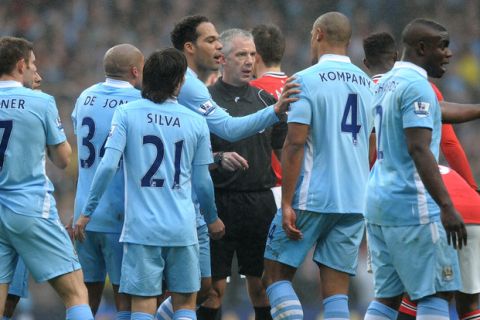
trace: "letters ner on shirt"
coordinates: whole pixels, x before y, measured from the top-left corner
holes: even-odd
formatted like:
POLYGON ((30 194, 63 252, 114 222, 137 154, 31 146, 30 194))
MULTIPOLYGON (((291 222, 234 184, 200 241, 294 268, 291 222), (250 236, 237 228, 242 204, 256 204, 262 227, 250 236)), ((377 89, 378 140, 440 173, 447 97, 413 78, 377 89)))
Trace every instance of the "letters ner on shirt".
POLYGON ((25 109, 24 104, 25 106, 25 100, 21 99, 6 99, 4 100, 0 100, 0 108, 3 109, 25 109))

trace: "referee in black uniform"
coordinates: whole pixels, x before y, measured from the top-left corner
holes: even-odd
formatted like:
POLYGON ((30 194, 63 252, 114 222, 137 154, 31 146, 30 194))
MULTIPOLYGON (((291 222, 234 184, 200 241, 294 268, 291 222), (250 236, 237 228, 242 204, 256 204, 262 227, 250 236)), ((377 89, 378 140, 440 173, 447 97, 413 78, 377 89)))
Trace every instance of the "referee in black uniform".
MULTIPOLYGON (((217 166, 211 173, 215 188, 215 197, 219 216, 225 224, 226 235, 220 240, 211 242, 211 254, 213 287, 206 302, 202 306, 212 320, 219 310, 226 286, 226 278, 231 275, 231 270, 233 255, 237 254, 239 273, 246 276, 249 296, 255 310, 255 319, 271 319, 269 302, 261 281, 263 269, 263 256, 269 227, 277 209, 271 188, 275 186, 276 178, 271 166, 272 150, 281 150, 287 131, 287 122, 283 121, 248 138, 232 143, 211 134, 212 149, 215 155, 214 159, 217 166), (229 171, 222 168, 223 153, 235 152, 248 161, 248 169, 244 170, 229 171)), ((250 114, 275 103, 275 99, 264 91, 249 85, 252 78, 255 58, 255 45, 251 33, 240 29, 230 29, 219 35, 223 46, 222 75, 215 84, 209 87, 213 100, 225 108, 231 115, 236 117, 250 114)))

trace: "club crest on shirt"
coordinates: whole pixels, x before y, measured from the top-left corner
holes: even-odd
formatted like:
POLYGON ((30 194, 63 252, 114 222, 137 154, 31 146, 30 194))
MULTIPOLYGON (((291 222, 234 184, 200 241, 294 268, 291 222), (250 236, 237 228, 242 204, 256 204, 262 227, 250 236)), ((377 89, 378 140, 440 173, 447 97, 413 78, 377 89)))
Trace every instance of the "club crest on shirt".
POLYGON ((414 102, 414 113, 419 117, 425 117, 429 115, 429 113, 430 103, 426 102, 422 102, 418 101, 420 102, 414 102))
POLYGON ((442 272, 442 276, 445 281, 449 281, 453 280, 453 270, 451 266, 444 266, 442 272))
POLYGON ((200 105, 200 106, 198 109, 199 112, 205 116, 207 116, 212 113, 215 109, 216 107, 214 103, 211 102, 213 101, 208 100, 207 101, 200 105))

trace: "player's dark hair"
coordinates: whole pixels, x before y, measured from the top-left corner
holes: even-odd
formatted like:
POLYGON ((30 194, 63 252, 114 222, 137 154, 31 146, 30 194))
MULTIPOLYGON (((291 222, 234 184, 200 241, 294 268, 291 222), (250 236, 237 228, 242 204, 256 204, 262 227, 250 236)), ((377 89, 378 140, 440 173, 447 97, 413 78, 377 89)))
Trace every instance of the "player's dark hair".
POLYGON ((187 42, 195 42, 199 35, 197 29, 198 25, 205 22, 209 22, 209 19, 207 17, 199 15, 194 15, 185 17, 175 25, 173 30, 171 32, 170 36, 172 44, 176 49, 183 51, 184 44, 187 42))
POLYGON ((285 50, 285 39, 281 31, 277 26, 272 24, 269 25, 263 24, 253 27, 252 32, 256 48, 257 53, 261 56, 266 67, 270 67, 275 66, 280 64, 285 50))
POLYGON ((14 69, 17 62, 24 59, 28 67, 30 55, 33 50, 33 44, 30 42, 22 38, 10 37, 2 37, 0 40, 0 76, 6 74, 11 74, 14 69))
POLYGON ((395 41, 393 37, 390 33, 386 32, 380 32, 378 33, 374 33, 370 35, 363 39, 363 45, 365 56, 365 58, 373 64, 377 65, 377 64, 381 63, 386 54, 393 54, 396 50, 396 46, 395 41))
POLYGON ((154 51, 146 61, 143 72, 142 97, 150 100, 156 103, 161 103, 170 98, 174 97, 175 91, 178 86, 184 79, 185 73, 187 69, 187 62, 183 53, 175 48, 170 48, 158 51, 154 51))

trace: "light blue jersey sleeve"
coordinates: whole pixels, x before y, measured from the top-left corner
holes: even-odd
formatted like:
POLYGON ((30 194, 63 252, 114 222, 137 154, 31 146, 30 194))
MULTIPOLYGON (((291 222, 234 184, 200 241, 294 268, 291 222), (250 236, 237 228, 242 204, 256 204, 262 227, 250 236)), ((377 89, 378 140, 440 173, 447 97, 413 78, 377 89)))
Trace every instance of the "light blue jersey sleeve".
POLYGON ((430 84, 426 81, 416 81, 411 83, 404 92, 404 96, 402 96, 401 107, 400 105, 403 122, 403 128, 422 127, 432 129, 434 124, 434 118, 431 112, 435 106, 436 97, 430 87, 430 84))
POLYGON ((85 206, 82 212, 84 216, 91 216, 95 210, 101 198, 115 174, 118 168, 118 164, 122 155, 121 151, 111 148, 107 148, 104 155, 95 173, 85 206))
POLYGON ((124 120, 125 114, 122 107, 118 107, 115 111, 112 121, 112 125, 106 145, 106 149, 105 154, 100 163, 95 173, 86 203, 84 207, 83 214, 87 216, 91 215, 95 210, 99 202, 109 183, 115 174, 121 157, 126 144, 126 126, 124 120))
POLYGON ((66 137, 64 131, 64 129, 59 116, 54 99, 51 96, 48 101, 46 117, 45 121, 46 135, 46 145, 56 145, 66 141, 66 137))
POLYGON ((205 84, 199 80, 193 72, 189 69, 186 76, 186 80, 180 91, 178 98, 179 103, 204 116, 207 122, 210 131, 225 140, 232 142, 242 139, 255 134, 263 129, 268 127, 280 121, 275 113, 273 106, 267 107, 253 114, 242 117, 232 117, 223 109, 214 102, 205 84))
POLYGON ((302 86, 302 78, 297 76, 297 81, 302 89, 301 93, 297 96, 300 98, 296 102, 292 103, 290 109, 288 113, 288 118, 287 123, 299 123, 303 124, 310 125, 312 120, 312 105, 311 101, 308 97, 308 89, 304 86, 302 86))
POLYGON ((218 219, 217 209, 215 203, 213 183, 208 169, 208 165, 194 165, 192 168, 192 184, 197 198, 200 205, 200 210, 207 224, 210 224, 214 222, 218 219))
POLYGON ((208 169, 208 165, 213 162, 209 131, 205 122, 199 137, 197 147, 194 155, 192 171, 192 185, 200 206, 200 210, 204 217, 207 224, 213 223, 218 217, 215 203, 213 183, 208 169))
POLYGON ((117 150, 123 152, 126 144, 127 138, 126 115, 123 107, 119 107, 115 112, 112 119, 112 123, 109 135, 106 144, 106 148, 112 148, 117 150))

